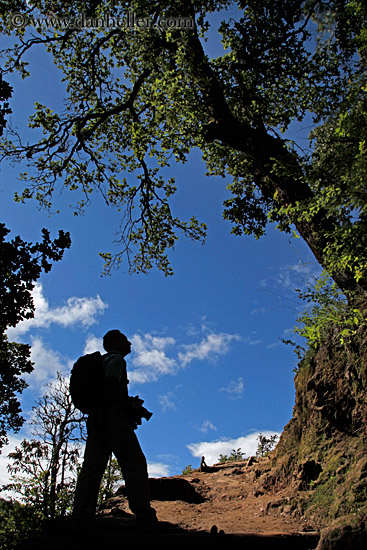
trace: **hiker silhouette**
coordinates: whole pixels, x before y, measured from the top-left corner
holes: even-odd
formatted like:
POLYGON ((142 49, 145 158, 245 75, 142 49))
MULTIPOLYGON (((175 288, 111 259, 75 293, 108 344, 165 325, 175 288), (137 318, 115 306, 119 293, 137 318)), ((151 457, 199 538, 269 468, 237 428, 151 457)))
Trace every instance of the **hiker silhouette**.
POLYGON ((130 400, 128 393, 128 383, 125 358, 131 351, 131 344, 125 335, 118 330, 110 330, 103 338, 103 346, 106 352, 102 357, 104 371, 104 375, 99 404, 89 415, 87 421, 87 438, 83 464, 78 479, 74 498, 73 515, 73 525, 79 528, 87 527, 94 522, 100 483, 112 452, 118 461, 124 479, 129 506, 139 527, 152 526, 157 523, 156 513, 150 504, 147 463, 135 432, 136 427, 129 417, 130 400))

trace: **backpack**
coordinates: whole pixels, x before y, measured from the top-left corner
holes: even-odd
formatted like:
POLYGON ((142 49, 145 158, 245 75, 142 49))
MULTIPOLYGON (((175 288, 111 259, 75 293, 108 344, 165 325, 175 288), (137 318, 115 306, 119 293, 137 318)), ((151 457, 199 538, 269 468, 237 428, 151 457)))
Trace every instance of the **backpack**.
POLYGON ((69 389, 72 401, 75 407, 80 410, 83 414, 89 414, 97 408, 103 384, 104 373, 103 358, 99 351, 79 357, 74 364, 71 372, 69 389))

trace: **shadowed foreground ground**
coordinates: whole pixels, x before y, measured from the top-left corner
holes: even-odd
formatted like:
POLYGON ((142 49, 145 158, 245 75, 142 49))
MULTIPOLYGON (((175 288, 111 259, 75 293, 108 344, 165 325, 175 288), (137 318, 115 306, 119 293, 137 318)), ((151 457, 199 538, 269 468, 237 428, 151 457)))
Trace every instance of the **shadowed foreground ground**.
POLYGON ((210 532, 186 530, 167 522, 162 522, 158 532, 139 532, 126 525, 124 518, 105 518, 97 521, 96 529, 88 535, 72 536, 68 534, 69 521, 65 520, 58 522, 49 522, 43 535, 26 540, 19 546, 19 550, 70 550, 88 548, 129 548, 146 550, 152 548, 159 550, 171 549, 176 550, 184 549, 195 550, 220 550, 235 549, 258 550, 312 550, 316 548, 319 538, 316 533, 292 534, 227 534, 212 526, 210 532))

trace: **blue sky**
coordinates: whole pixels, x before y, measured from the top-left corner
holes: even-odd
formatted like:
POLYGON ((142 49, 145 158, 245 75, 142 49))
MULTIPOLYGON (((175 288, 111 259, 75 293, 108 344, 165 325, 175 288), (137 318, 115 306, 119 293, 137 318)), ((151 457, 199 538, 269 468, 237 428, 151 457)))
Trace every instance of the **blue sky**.
MULTIPOLYGON (((29 418, 35 398, 43 393, 44 384, 54 380, 58 369, 67 377, 74 361, 85 352, 101 349, 101 338, 108 329, 120 328, 133 343, 132 354, 127 357, 130 394, 139 394, 154 417, 138 429, 138 436, 148 461, 151 477, 179 474, 189 464, 197 468, 203 454, 208 464, 216 462, 220 456, 240 447, 247 457, 256 452, 258 434, 280 433, 291 417, 294 403, 294 371, 296 358, 292 348, 283 344, 279 339, 290 336, 302 304, 293 289, 303 287, 320 269, 302 240, 281 234, 270 226, 267 235, 258 241, 250 237, 236 237, 230 234, 230 224, 222 219, 222 202, 228 196, 225 179, 205 177, 205 167, 198 152, 193 152, 187 164, 170 167, 178 188, 172 203, 175 215, 188 219, 193 215, 208 224, 208 237, 204 246, 181 239, 170 256, 175 274, 167 279, 156 269, 145 275, 130 275, 124 265, 110 276, 100 276, 104 265, 97 252, 112 250, 114 235, 120 219, 96 194, 84 216, 74 217, 68 205, 72 198, 66 193, 56 199, 61 214, 50 216, 32 203, 21 205, 12 202, 13 192, 22 188, 17 179, 19 168, 3 164, 0 168, 1 219, 14 235, 30 241, 39 240, 41 227, 47 227, 55 237, 59 227, 71 233, 72 247, 48 275, 42 275, 34 291, 36 314, 34 319, 21 323, 9 332, 9 338, 31 344, 35 371, 26 378, 30 386, 21 397, 24 416, 29 418)), ((35 100, 57 107, 62 99, 63 89, 52 63, 40 52, 33 56, 32 76, 24 81, 15 76, 10 80, 14 87, 12 122, 22 128, 35 100)), ((6 480, 6 455, 23 436, 29 437, 29 427, 25 426, 21 433, 11 436, 9 448, 5 448, 0 459, 0 484, 6 480)))

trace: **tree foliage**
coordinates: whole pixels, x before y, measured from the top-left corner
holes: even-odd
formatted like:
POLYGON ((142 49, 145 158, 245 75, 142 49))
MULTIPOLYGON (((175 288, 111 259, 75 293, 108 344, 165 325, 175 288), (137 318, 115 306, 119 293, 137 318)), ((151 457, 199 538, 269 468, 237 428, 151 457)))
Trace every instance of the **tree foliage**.
POLYGON ((108 499, 112 497, 117 489, 123 484, 123 476, 120 467, 116 458, 111 455, 108 462, 107 467, 102 478, 100 486, 98 499, 97 504, 100 505, 108 499))
POLYGON ((33 537, 41 533, 42 527, 43 517, 41 513, 30 506, 24 505, 16 501, 11 501, 0 499, 0 543, 2 550, 15 550, 26 537, 33 537))
MULTIPOLYGON (((367 5, 361 0, 262 0, 202 2, 198 0, 170 3, 161 1, 53 2, 34 0, 26 3, 29 16, 48 15, 67 17, 112 15, 123 19, 130 10, 153 21, 162 16, 189 15, 195 19, 195 30, 111 27, 53 29, 44 27, 13 30, 8 16, 4 20, 4 32, 17 36, 18 42, 9 49, 4 71, 19 70, 24 77, 29 73, 24 55, 34 46, 44 45, 62 73, 67 86, 64 111, 58 113, 37 102, 29 124, 43 136, 29 144, 13 129, 2 145, 2 156, 29 163, 28 173, 24 173, 25 187, 18 200, 34 198, 50 209, 54 190, 63 187, 79 194, 75 206, 77 212, 84 208, 95 190, 101 193, 107 205, 121 210, 120 251, 104 254, 108 271, 127 254, 132 271, 147 271, 156 263, 167 275, 172 272, 167 252, 174 246, 180 231, 192 239, 204 239, 206 226, 193 216, 189 221, 180 220, 172 213, 171 198, 176 189, 171 170, 176 162, 185 163, 191 150, 201 149, 209 175, 223 176, 233 196, 225 202, 224 217, 231 221, 234 234, 264 235, 268 222, 274 222, 284 231, 296 230, 306 241, 318 261, 345 293, 366 296, 366 190, 364 174, 366 167, 366 105, 367 5), (225 47, 223 54, 211 59, 206 53, 205 42, 209 29, 222 19, 217 32, 225 47), (306 124, 305 117, 312 128, 309 146, 302 149, 285 134, 295 124, 306 124)), ((13 7, 25 8, 22 2, 12 1, 13 7)))
POLYGON ((58 238, 51 240, 48 230, 42 229, 42 241, 34 244, 26 242, 17 236, 11 240, 6 239, 10 231, 0 222, 0 449, 7 441, 6 433, 10 430, 16 432, 22 425, 24 420, 21 414, 19 395, 28 386, 21 375, 32 372, 33 365, 30 359, 30 346, 25 344, 9 342, 6 332, 7 328, 16 326, 19 321, 34 317, 34 307, 32 292, 35 282, 40 276, 42 271, 47 272, 51 269, 51 261, 57 261, 61 259, 65 249, 70 246, 70 235, 61 231, 58 238))
POLYGON ((267 438, 264 434, 260 433, 257 439, 258 439, 258 444, 256 452, 256 456, 258 457, 262 457, 266 456, 273 450, 276 445, 279 436, 276 434, 271 435, 267 438))
MULTIPOLYGON (((295 289, 300 299, 307 304, 297 318, 297 322, 293 332, 302 338, 306 347, 290 339, 282 339, 282 342, 293 347, 296 355, 299 360, 312 357, 324 342, 331 341, 336 337, 339 345, 343 346, 349 344, 352 338, 365 323, 365 313, 360 308, 349 305, 344 294, 327 273, 323 272, 321 276, 303 290, 295 289)), ((295 367, 294 372, 298 372, 301 363, 295 367)))
POLYGON ((3 80, 1 73, 0 75, 0 137, 3 133, 4 129, 6 125, 6 115, 10 114, 11 110, 9 104, 9 100, 11 96, 12 92, 12 88, 7 82, 3 80))
MULTIPOLYGON (((20 404, 18 398, 27 385, 21 377, 23 374, 32 372, 34 366, 30 360, 30 346, 21 343, 9 342, 6 333, 7 327, 15 327, 19 321, 33 317, 34 313, 34 306, 31 293, 35 282, 40 276, 42 271, 47 272, 51 270, 51 261, 57 261, 61 259, 65 249, 70 247, 70 235, 60 230, 58 238, 52 241, 49 233, 46 229, 42 229, 42 242, 33 244, 25 242, 18 235, 11 241, 7 240, 7 235, 11 232, 0 222, 0 449, 7 441, 6 433, 10 430, 15 432, 19 430, 24 421, 21 415, 20 404)), ((6 125, 6 115, 10 114, 11 110, 9 105, 12 89, 0 74, 0 137, 6 125)))
POLYGON ((243 461, 245 453, 242 452, 240 448, 236 449, 238 450, 232 449, 230 456, 226 455, 220 454, 218 461, 220 463, 232 462, 243 461))
POLYGON ((309 304, 297 319, 298 323, 295 329, 295 333, 305 338, 308 349, 313 350, 317 349, 323 341, 325 341, 331 332, 337 331, 341 344, 348 340, 364 322, 364 318, 359 308, 350 308, 340 290, 333 281, 324 276, 320 277, 312 288, 309 288, 304 292, 299 291, 299 296, 309 304))
POLYGON ((24 439, 14 452, 8 455, 13 462, 7 466, 11 477, 11 483, 3 486, 3 490, 11 490, 21 495, 21 499, 24 504, 31 505, 42 514, 44 518, 51 518, 64 515, 71 510, 73 500, 80 455, 80 443, 85 440, 83 417, 79 411, 73 406, 69 392, 68 381, 58 373, 56 383, 48 384, 46 393, 36 400, 36 405, 33 409, 33 417, 30 423, 34 437, 31 441, 24 439))

